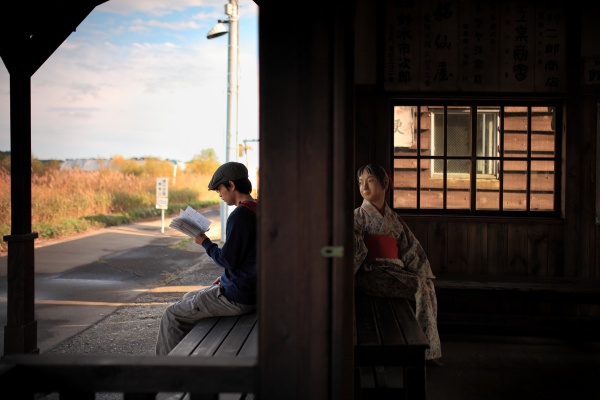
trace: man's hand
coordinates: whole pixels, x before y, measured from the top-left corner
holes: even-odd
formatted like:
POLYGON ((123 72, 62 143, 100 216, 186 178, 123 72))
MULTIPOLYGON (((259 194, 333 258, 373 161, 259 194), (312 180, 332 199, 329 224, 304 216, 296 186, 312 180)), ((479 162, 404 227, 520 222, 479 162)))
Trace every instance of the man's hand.
POLYGON ((207 237, 205 234, 201 234, 195 238, 195 243, 202 245, 203 241, 208 238, 207 237))
POLYGON ((220 276, 214 280, 212 284, 215 285, 216 285, 220 284, 221 278, 220 276))

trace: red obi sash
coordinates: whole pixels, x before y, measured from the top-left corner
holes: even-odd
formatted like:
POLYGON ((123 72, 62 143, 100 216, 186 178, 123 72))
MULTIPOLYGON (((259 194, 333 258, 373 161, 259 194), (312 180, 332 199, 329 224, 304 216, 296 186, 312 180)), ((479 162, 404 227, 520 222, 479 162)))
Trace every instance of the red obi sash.
POLYGON ((364 238, 365 244, 368 250, 367 259, 383 258, 398 258, 398 247, 396 239, 391 236, 385 235, 381 235, 367 234, 364 238))

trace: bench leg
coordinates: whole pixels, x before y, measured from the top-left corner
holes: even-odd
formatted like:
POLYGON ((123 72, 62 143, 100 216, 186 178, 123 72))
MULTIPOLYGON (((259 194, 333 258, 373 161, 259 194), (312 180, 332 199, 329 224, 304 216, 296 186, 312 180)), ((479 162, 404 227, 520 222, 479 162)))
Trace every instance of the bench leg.
POLYGON ((362 389, 361 372, 360 368, 355 367, 354 370, 354 400, 362 400, 362 389))
POLYGON ((405 367, 404 371, 406 396, 407 400, 426 400, 426 381, 425 374, 426 370, 425 366, 421 367, 405 367))
POLYGON ((363 366, 354 370, 358 374, 355 380, 355 400, 408 400, 405 382, 405 372, 403 367, 391 366, 363 366))

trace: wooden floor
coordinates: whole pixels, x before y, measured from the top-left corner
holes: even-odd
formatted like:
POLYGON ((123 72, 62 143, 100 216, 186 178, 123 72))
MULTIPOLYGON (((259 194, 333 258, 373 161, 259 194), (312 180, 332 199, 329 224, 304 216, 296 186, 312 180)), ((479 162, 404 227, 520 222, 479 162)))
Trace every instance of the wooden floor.
POLYGON ((546 400, 563 399, 600 399, 600 382, 597 378, 600 374, 600 340, 592 341, 575 341, 568 339, 555 339, 536 337, 453 334, 445 333, 442 326, 440 332, 444 366, 437 368, 427 367, 427 400, 521 400, 542 399, 546 400))

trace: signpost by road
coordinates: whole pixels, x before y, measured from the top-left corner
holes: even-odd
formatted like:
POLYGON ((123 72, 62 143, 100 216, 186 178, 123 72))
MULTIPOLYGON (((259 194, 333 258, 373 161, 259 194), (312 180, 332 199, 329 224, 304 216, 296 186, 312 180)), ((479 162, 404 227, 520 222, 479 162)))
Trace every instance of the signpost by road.
POLYGON ((161 210, 161 233, 164 233, 165 226, 164 219, 164 214, 166 209, 168 209, 168 178, 157 178, 156 183, 156 208, 161 210))

